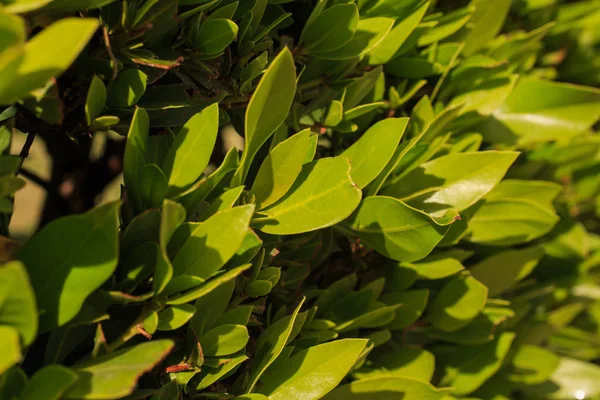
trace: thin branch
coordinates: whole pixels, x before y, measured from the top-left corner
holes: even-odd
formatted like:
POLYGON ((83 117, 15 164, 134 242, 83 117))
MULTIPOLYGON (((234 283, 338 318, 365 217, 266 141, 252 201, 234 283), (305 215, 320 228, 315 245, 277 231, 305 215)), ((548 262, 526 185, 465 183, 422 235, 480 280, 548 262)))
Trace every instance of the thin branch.
POLYGON ((50 184, 46 181, 32 172, 22 167, 21 167, 18 173, 19 174, 28 179, 32 182, 36 184, 41 187, 47 191, 51 190, 50 184))
POLYGON ((113 64, 113 73, 112 80, 115 80, 117 75, 118 69, 118 65, 117 60, 112 50, 110 40, 108 29, 105 25, 103 28, 103 34, 106 48, 109 56, 113 64))
POLYGON ((22 163, 29 155, 29 154, 31 147, 32 146, 36 136, 37 136, 37 133, 28 133, 27 136, 25 143, 19 155, 22 159, 22 163))

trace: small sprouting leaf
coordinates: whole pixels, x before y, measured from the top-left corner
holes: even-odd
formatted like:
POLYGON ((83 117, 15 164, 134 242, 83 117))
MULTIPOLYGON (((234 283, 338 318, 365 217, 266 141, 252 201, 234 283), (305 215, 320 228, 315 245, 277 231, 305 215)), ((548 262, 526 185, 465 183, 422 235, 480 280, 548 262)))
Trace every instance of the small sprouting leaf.
POLYGON ((292 186, 300 172, 305 161, 306 155, 308 151, 310 130, 307 129, 300 132, 280 143, 270 152, 262 163, 252 186, 250 193, 254 195, 258 210, 262 209, 271 205, 281 198, 292 186))
POLYGON ((238 34, 238 26, 232 21, 228 19, 210 18, 203 22, 199 30, 196 38, 193 44, 195 48, 204 54, 220 54, 225 48, 231 44, 238 34))
POLYGON ((233 178, 232 185, 238 186, 244 183, 248 170, 253 159, 260 148, 273 133, 287 118, 296 90, 296 75, 293 57, 288 49, 284 48, 272 62, 261 79, 247 107, 245 119, 245 146, 240 165, 233 178))
POLYGON ((308 348, 298 353, 283 363, 280 369, 271 373, 261 380, 262 385, 258 391, 268 396, 270 400, 286 400, 294 397, 298 392, 308 399, 319 399, 338 385, 355 363, 367 343, 367 339, 343 339, 308 348))
POLYGON ((91 125, 94 120, 99 117, 105 105, 107 98, 107 93, 106 88, 104 84, 101 79, 94 75, 91 82, 87 95, 85 106, 85 111, 86 121, 88 125, 91 125))
POLYGON ((265 233, 276 234, 297 234, 324 228, 335 224, 349 216, 359 204, 361 197, 361 192, 352 181, 349 175, 350 165, 347 159, 343 157, 325 158, 303 165, 301 172, 287 194, 277 202, 261 211, 260 217, 253 220, 253 225, 265 233))
POLYGON ((455 331, 463 327, 472 321, 484 307, 488 296, 488 290, 486 286, 471 276, 455 278, 446 283, 434 299, 429 310, 429 319, 435 327, 441 330, 449 332, 455 331))
POLYGON ((388 118, 377 123, 372 126, 351 146, 341 154, 351 162, 351 169, 350 174, 354 183, 361 189, 365 187, 380 174, 393 155, 395 150, 398 145, 408 123, 408 118, 388 118))
POLYGON ((157 364, 170 352, 175 344, 170 340, 156 340, 147 343, 143 343, 95 358, 72 366, 72 370, 78 375, 78 381, 63 396, 67 399, 100 399, 121 398, 132 393, 138 380, 142 374, 149 371, 157 364))
POLYGON ((449 227, 439 225, 427 215, 406 205, 401 201, 391 197, 379 196, 373 196, 365 198, 348 224, 351 230, 366 244, 385 256, 396 260, 409 262, 418 260, 428 255, 444 236, 449 227))
POLYGON ((138 69, 132 68, 121 71, 116 79, 109 84, 107 102, 111 107, 123 108, 135 105, 145 92, 148 77, 145 73, 138 69))
POLYGON ((113 202, 95 208, 87 213, 60 218, 47 225, 38 233, 26 242, 17 256, 27 267, 40 309, 40 332, 46 332, 51 329, 63 325, 73 319, 81 308, 85 299, 111 276, 117 266, 118 252, 118 213, 121 202, 113 202), (53 269, 48 269, 47 265, 52 265, 53 269))
POLYGON ((186 189, 198 179, 208 164, 215 144, 218 131, 219 110, 218 103, 214 103, 189 119, 176 136, 167 153, 162 164, 162 169, 168 179, 169 195, 172 196, 186 189))
POLYGON ((310 54, 314 54, 325 53, 339 48, 351 40, 356 31, 359 19, 358 7, 352 3, 348 4, 338 4, 331 7, 320 13, 310 25, 307 25, 302 33, 304 41, 304 50, 310 54))

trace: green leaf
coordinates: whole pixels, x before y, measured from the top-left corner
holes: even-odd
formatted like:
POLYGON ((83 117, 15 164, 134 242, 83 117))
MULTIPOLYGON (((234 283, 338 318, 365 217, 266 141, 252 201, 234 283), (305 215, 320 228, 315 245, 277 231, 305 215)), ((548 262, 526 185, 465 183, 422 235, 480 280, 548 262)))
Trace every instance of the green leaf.
POLYGON ((208 331, 200 338, 200 342, 204 356, 223 356, 232 354, 244 348, 249 340, 249 336, 247 328, 245 326, 237 325, 221 325, 208 331))
POLYGON ((468 55, 472 54, 483 47, 500 32, 503 26, 510 9, 511 4, 511 0, 474 0, 471 4, 476 8, 469 22, 469 31, 465 39, 465 45, 463 49, 464 54, 468 55))
POLYGON ((218 103, 214 103, 192 117, 186 123, 180 130, 166 155, 162 165, 162 169, 168 178, 169 193, 170 197, 184 190, 195 182, 201 175, 208 164, 215 144, 218 131, 219 111, 218 103))
POLYGON ((455 331, 465 326, 473 320, 480 312, 484 308, 488 295, 488 291, 487 287, 471 276, 455 278, 446 283, 434 299, 429 310, 429 319, 435 327, 441 330, 449 332, 455 331))
POLYGON ((149 400, 166 400, 179 399, 180 393, 179 386, 176 381, 171 381, 160 388, 149 400))
POLYGON ((18 16, 3 12, 0 16, 0 52, 15 45, 23 45, 26 39, 26 28, 24 19, 18 16))
POLYGON ((310 54, 326 53, 330 51, 338 49, 352 39, 356 31, 359 20, 358 9, 354 3, 348 4, 340 4, 334 5, 319 14, 311 24, 306 26, 302 33, 304 41, 304 50, 310 54))
POLYGON ((142 202, 145 206, 145 208, 159 208, 161 205, 167 193, 167 181, 165 176, 158 166, 154 164, 149 164, 144 166, 139 175, 139 181, 140 197, 142 202))
POLYGON ((600 90, 592 88, 563 83, 545 81, 532 78, 521 78, 502 107, 493 115, 498 127, 493 129, 507 129, 515 136, 519 144, 534 143, 570 138, 587 131, 600 117, 600 90))
POLYGON ((154 276, 153 288, 156 295, 160 294, 167 286, 173 276, 173 266, 167 254, 167 245, 178 227, 185 221, 185 211, 179 203, 166 199, 163 203, 161 211, 160 224, 158 239, 159 243, 159 251, 157 252, 156 265, 154 276))
POLYGON ((600 394, 600 368, 598 365, 571 358, 561 357, 559 365, 548 382, 540 385, 532 386, 528 388, 534 395, 541 395, 549 399, 571 399, 575 397, 594 398, 600 394))
POLYGON ((383 377, 356 381, 346 385, 341 386, 324 397, 323 400, 367 400, 371 399, 384 400, 394 400, 400 398, 404 400, 439 400, 444 398, 445 392, 438 391, 435 387, 426 382, 414 379, 402 377, 383 377))
POLYGON ((241 186, 226 191, 219 196, 205 209, 199 217, 199 221, 204 221, 219 212, 231 209, 238 201, 245 187, 241 186))
POLYGON ((241 355, 233 358, 227 363, 216 368, 207 367, 203 367, 199 374, 195 375, 193 385, 198 391, 208 387, 230 373, 234 371, 244 362, 249 358, 245 355, 241 355))
POLYGON ((177 329, 184 325, 192 318, 196 311, 195 307, 188 304, 183 304, 181 305, 177 305, 169 306, 162 310, 158 314, 158 321, 157 330, 162 331, 168 331, 177 329))
POLYGON ((79 377, 68 368, 60 365, 49 365, 37 371, 31 378, 26 385, 20 397, 21 400, 36 400, 40 399, 53 400, 60 400, 66 391, 75 384, 79 377))
POLYGON ((268 396, 270 400, 281 400, 294 398, 297 393, 301 393, 304 399, 319 399, 336 387, 356 362, 367 343, 367 339, 343 339, 311 347, 296 354, 286 361, 281 368, 261 380, 262 385, 258 391, 268 396))
POLYGON ((374 65, 380 65, 388 63, 392 59, 420 22, 425 14, 430 5, 430 1, 418 1, 411 4, 402 10, 402 14, 396 18, 397 23, 385 38, 369 55, 369 64, 374 65))
POLYGON ((385 18, 377 17, 359 20, 356 31, 352 39, 342 46, 326 53, 318 54, 318 57, 333 60, 346 60, 361 56, 376 48, 389 33, 395 21, 390 18, 385 18))
POLYGON ((426 31, 420 36, 417 42, 418 46, 426 46, 435 42, 438 42, 446 38, 460 30, 470 19, 475 9, 474 7, 470 6, 465 8, 460 9, 447 13, 437 20, 437 24, 426 31))
POLYGON ((209 293, 221 285, 236 278, 239 275, 250 268, 253 264, 246 264, 232 269, 214 278, 202 285, 180 295, 170 298, 167 302, 167 304, 184 304, 197 299, 209 293))
POLYGON ((486 196, 486 200, 491 202, 496 201, 509 200, 513 201, 517 200, 527 200, 532 202, 551 211, 554 211, 553 202, 563 189, 561 185, 552 182, 544 181, 506 179, 501 182, 486 196))
POLYGON ((105 105, 107 98, 107 93, 106 88, 104 84, 101 79, 94 75, 93 77, 87 94, 85 106, 85 115, 87 124, 91 125, 94 120, 99 117, 105 105))
POLYGON ((501 252, 485 259, 474 266, 470 270, 472 276, 488 287, 489 291, 488 295, 492 297, 496 296, 511 288, 515 284, 529 275, 539 262, 543 254, 543 250, 538 247, 531 247, 523 250, 510 250, 501 252))
MULTIPOLYGON (((38 312, 36 306, 36 298, 25 267, 21 262, 14 261, 6 264, 0 267, 0 327, 5 325, 16 329, 17 341, 18 346, 15 348, 20 358, 18 334, 20 334, 24 345, 27 346, 31 344, 35 338, 38 327, 38 312)), ((4 335, 7 337, 7 344, 12 338, 13 332, 5 331, 4 335)), ((8 348, 6 353, 12 360, 14 357, 14 351, 8 348)))
POLYGON ((510 382, 523 383, 528 385, 541 384, 549 379, 560 363, 560 357, 548 350, 537 346, 529 345, 522 345, 516 352, 512 360, 514 371, 507 377, 510 382))
POLYGON ((484 152, 449 154, 424 164, 408 173, 402 178, 384 189, 383 194, 401 199, 416 208, 421 209, 433 216, 440 217, 450 210, 462 211, 474 204, 494 188, 503 177, 510 166, 520 153, 507 151, 486 151, 484 152))
POLYGON ((138 210, 143 209, 139 184, 141 172, 146 164, 145 156, 148 139, 149 125, 148 114, 143 108, 136 108, 127 136, 125 148, 123 171, 123 177, 126 189, 133 206, 138 210))
POLYGON ((235 171, 239 163, 237 148, 232 148, 227 154, 221 165, 211 174, 206 178, 201 179, 194 184, 182 197, 180 201, 185 208, 188 215, 192 216, 201 202, 205 200, 217 186, 230 172, 235 171))
MULTIPOLYGON (((231 299, 236 283, 232 280, 222 284, 209 293, 197 299, 194 305, 196 312, 190 323, 190 327, 199 338, 209 329, 215 326, 216 321, 223 315, 231 299)), ((220 323, 219 325, 223 325, 226 323, 220 323)), ((237 325, 246 325, 244 324, 234 324, 237 325)))
POLYGON ((237 207, 216 214, 202 223, 192 224, 193 228, 191 235, 177 254, 173 262, 174 275, 193 275, 203 279, 207 279, 224 265, 235 253, 240 246, 248 230, 248 226, 254 210, 254 205, 246 205, 237 207))
POLYGON ((359 204, 361 196, 361 192, 352 181, 349 174, 350 165, 347 159, 343 157, 325 158, 304 165, 298 177, 286 195, 273 205, 261 211, 260 217, 253 220, 253 225, 265 233, 276 234, 298 234, 324 228, 335 224, 349 216, 359 204))
POLYGON ((395 260, 409 262, 418 260, 428 255, 441 239, 449 228, 437 224, 427 215, 406 205, 402 202, 391 197, 379 196, 373 196, 365 198, 349 223, 349 227, 363 242, 380 253, 395 260))
POLYGON ((388 329, 393 330, 401 330, 409 326, 418 320, 421 316, 427 304, 429 297, 429 290, 422 289, 400 292, 391 292, 383 294, 379 300, 386 304, 399 304, 402 306, 397 310, 395 312, 395 317, 387 326, 388 329))
POLYGON ((468 229, 465 239, 471 242, 499 246, 507 246, 526 243, 544 235, 552 229, 560 218, 554 212, 530 201, 521 199, 510 201, 506 200, 487 202, 477 209, 475 213, 468 221, 468 229))
MULTIPOLYGON (((22 357, 21 353, 19 332, 15 327, 4 325, 0 325, 0 374, 4 374, 4 372, 14 365, 20 362, 22 357)), ((3 392, 0 388, 0 394, 3 392)))
POLYGON ((236 37, 238 33, 238 26, 232 21, 228 19, 212 18, 203 22, 194 41, 194 47, 202 53, 205 54, 217 54, 223 51, 226 47, 230 45, 236 37))
POLYGON ((170 340, 156 340, 140 344, 98 357, 94 359, 73 365, 72 369, 79 377, 78 381, 63 395, 67 399, 100 399, 121 398, 132 393, 140 376, 154 368, 172 349, 175 344, 170 340))
POLYGON ((391 158, 403 135, 408 123, 408 118, 388 118, 377 123, 372 126, 351 146, 341 154, 351 162, 351 169, 350 174, 352 179, 359 188, 364 188, 379 175, 391 158))
POLYGON ((145 73, 138 69, 133 68, 129 68, 120 72, 116 79, 109 84, 107 102, 111 107, 123 108, 132 106, 136 104, 145 92, 147 83, 148 77, 145 73))
POLYGON ((281 319, 272 324, 265 329, 258 338, 256 344, 256 357, 253 361, 252 370, 251 370, 247 392, 252 392, 258 381, 264 373, 273 363, 281 353, 291 337, 292 331, 300 310, 305 300, 303 298, 292 314, 281 319))
POLYGON ((423 279, 432 280, 445 278, 453 275, 465 269, 459 260, 441 255, 433 255, 419 261, 412 263, 402 263, 401 266, 414 270, 419 279, 423 279))
MULTIPOLYGON (((30 92, 45 85, 47 81, 62 74, 72 63, 85 46, 98 27, 99 21, 95 19, 79 18, 63 18, 49 26, 27 42, 23 50, 19 49, 17 54, 23 54, 18 64, 11 64, 11 68, 4 71, 8 74, 5 79, 0 80, 0 104, 10 104, 26 96, 30 92)), ((0 61, 0 65, 5 66, 4 59, 0 61)), ((2 54, 8 56, 13 57, 10 53, 2 54)))
POLYGON ((19 258, 27 267, 40 309, 40 332, 46 332, 51 329, 63 325, 73 319, 79 311, 88 295, 100 287, 113 273, 117 265, 118 253, 118 213, 121 202, 113 202, 96 208, 84 214, 68 216, 56 220, 47 225, 38 233, 25 243, 18 254, 19 258), (52 269, 48 269, 47 265, 53 265, 52 269))
POLYGON ((247 107, 245 119, 245 146, 240 165, 232 180, 232 186, 238 186, 244 183, 248 171, 251 163, 258 150, 283 122, 287 118, 296 90, 296 77, 294 61, 291 52, 285 47, 272 62, 261 79, 247 107))
POLYGON ((374 365, 377 365, 379 368, 367 373, 359 373, 355 374, 360 380, 374 378, 387 377, 410 378, 419 380, 425 382, 429 382, 433 376, 435 368, 435 357, 429 352, 419 348, 404 347, 397 350, 381 354, 373 359, 374 365))
POLYGON ((378 67, 368 72, 359 78, 354 80, 345 87, 345 92, 343 96, 343 109, 348 110, 358 106, 365 97, 371 92, 382 75, 382 67, 378 67))
POLYGON ((456 347, 451 351, 435 358, 444 365, 445 373, 440 382, 441 385, 453 386, 455 395, 463 396, 471 393, 477 389, 499 370, 506 356, 515 337, 514 333, 505 332, 501 334, 493 341, 489 343, 477 346, 467 346, 456 347))
POLYGON ((305 161, 306 155, 308 151, 310 130, 306 129, 292 136, 286 140, 280 143, 270 152, 262 163, 250 191, 255 197, 256 204, 258 210, 262 209, 271 205, 284 196, 286 192, 290 189, 300 172, 305 161))
POLYGON ((102 6, 107 5, 115 1, 116 0, 52 0, 44 7, 43 11, 56 12, 72 12, 89 10, 98 8, 102 6))

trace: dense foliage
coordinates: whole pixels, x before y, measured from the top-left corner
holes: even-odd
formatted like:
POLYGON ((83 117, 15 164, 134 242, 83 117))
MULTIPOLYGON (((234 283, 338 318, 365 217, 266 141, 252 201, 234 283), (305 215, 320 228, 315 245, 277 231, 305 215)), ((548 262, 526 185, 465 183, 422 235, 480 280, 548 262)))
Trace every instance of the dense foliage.
POLYGON ((295 400, 589 399, 600 398, 600 139, 596 131, 600 112, 599 0, 519 0, 0 0, 0 226, 3 233, 0 274, 0 399, 196 399, 295 400), (25 184, 22 175, 48 191, 39 231, 24 243, 7 237, 16 192, 25 184), (44 139, 53 162, 49 182, 21 166, 34 140, 44 139), (121 200, 95 204, 98 194, 122 173, 121 200), (236 130, 244 139, 243 152, 224 142, 224 132, 236 130), (13 135, 28 136, 20 155, 9 155, 13 135))

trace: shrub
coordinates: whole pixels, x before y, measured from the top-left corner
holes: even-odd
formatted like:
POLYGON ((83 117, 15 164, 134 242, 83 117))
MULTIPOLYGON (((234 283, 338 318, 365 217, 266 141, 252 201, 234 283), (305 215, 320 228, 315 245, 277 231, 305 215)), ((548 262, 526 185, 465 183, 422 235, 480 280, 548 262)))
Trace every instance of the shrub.
POLYGON ((244 399, 248 400, 457 399, 600 399, 600 141, 594 127, 600 117, 600 77, 598 1, 473 0, 468 1, 400 0, 162 0, 2 0, 0 12, 1 195, 2 263, 0 270, 0 399, 244 399), (20 175, 48 190, 39 231, 23 243, 7 238, 15 192, 25 184, 20 175), (45 141, 53 161, 49 182, 35 175, 23 163, 36 136, 45 141), (95 204, 97 196, 122 172, 121 199, 95 204), (8 154, 12 135, 28 135, 20 155, 8 154), (242 152, 225 140, 237 132, 245 138, 242 152))

